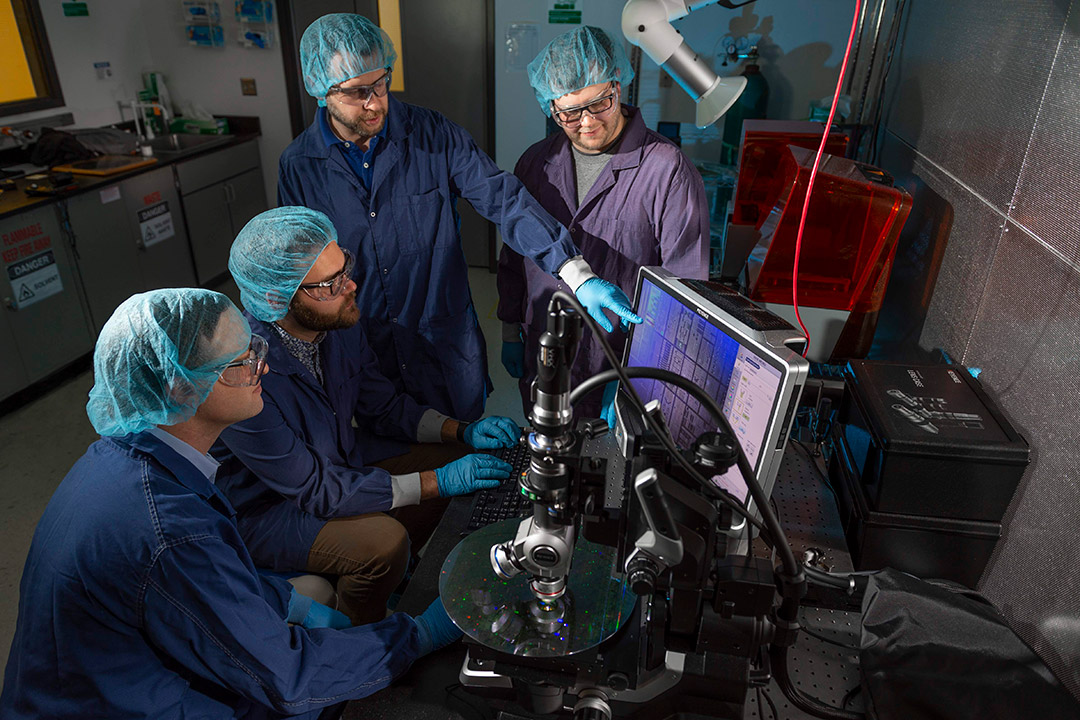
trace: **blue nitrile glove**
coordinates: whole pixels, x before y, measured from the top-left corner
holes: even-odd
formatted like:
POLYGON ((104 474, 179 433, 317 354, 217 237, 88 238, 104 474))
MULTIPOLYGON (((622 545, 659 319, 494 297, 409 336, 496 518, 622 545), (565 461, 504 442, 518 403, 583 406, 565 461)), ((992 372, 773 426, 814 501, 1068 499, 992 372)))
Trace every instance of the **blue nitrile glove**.
POLYGON ((489 455, 471 454, 435 470, 440 497, 463 495, 481 489, 489 489, 499 486, 502 480, 508 479, 514 466, 504 461, 489 455))
POLYGON ((525 347, 523 342, 519 341, 515 342, 503 342, 502 346, 501 359, 502 363, 510 376, 514 378, 522 378, 524 374, 524 365, 525 347))
POLYGON ((413 618, 417 626, 419 637, 419 652, 421 656, 449 645, 462 637, 463 633, 450 619, 443 606, 440 599, 436 598, 422 614, 413 618))
POLYGON ((340 612, 322 604, 292 589, 289 601, 287 623, 300 624, 307 629, 322 628, 344 629, 353 625, 347 616, 340 612))
POLYGON ((605 420, 610 428, 614 428, 616 420, 615 409, 614 404, 618 385, 618 381, 612 381, 606 384, 603 395, 600 418, 605 420))
POLYGON ((514 420, 501 416, 491 416, 467 425, 464 431, 464 439, 467 444, 476 449, 485 449, 507 448, 515 446, 520 439, 521 429, 514 420))
POLYGON ((607 332, 612 332, 613 328, 603 311, 606 307, 620 317, 620 327, 624 332, 629 329, 629 323, 641 323, 642 319, 632 311, 629 300, 624 292, 618 286, 598 278, 594 277, 587 280, 579 286, 575 294, 592 318, 607 332))

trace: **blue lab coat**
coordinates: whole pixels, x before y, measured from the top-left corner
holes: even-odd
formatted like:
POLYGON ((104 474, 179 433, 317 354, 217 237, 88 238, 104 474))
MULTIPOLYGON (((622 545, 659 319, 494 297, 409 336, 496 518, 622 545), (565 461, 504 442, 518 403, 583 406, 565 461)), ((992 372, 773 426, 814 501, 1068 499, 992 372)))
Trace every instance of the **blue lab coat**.
POLYGON ((467 421, 479 420, 490 387, 484 341, 473 306, 455 206, 456 197, 464 197, 483 216, 499 225, 506 243, 551 274, 578 252, 567 231, 545 212, 514 176, 501 170, 476 145, 467 132, 435 111, 399 102, 391 94, 385 136, 376 147, 371 190, 366 189, 343 156, 340 145, 328 146, 322 135, 319 118, 287 148, 280 159, 278 195, 279 205, 302 205, 326 213, 337 227, 339 244, 355 254, 358 303, 370 343, 378 354, 381 371, 399 390, 451 417, 467 421))
POLYGON ((279 571, 295 571, 305 569, 310 548, 327 519, 390 510, 392 501, 390 473, 368 465, 408 451, 409 443, 415 442, 419 419, 428 408, 403 395, 377 370, 378 362, 360 324, 349 329, 328 332, 320 345, 324 381, 322 385, 285 347, 276 329, 245 313, 253 332, 267 339, 269 372, 262 379, 264 407, 259 415, 226 428, 211 453, 223 464, 218 473, 218 485, 237 509, 240 532, 258 566, 279 571), (359 428, 351 426, 355 415, 359 428))
POLYGON ((232 507, 201 471, 153 435, 143 433, 94 442, 58 487, 37 527, 21 581, 19 617, 0 697, 0 716, 8 720, 27 718, 267 718, 287 714, 314 719, 322 707, 373 693, 403 672, 417 656, 418 638, 413 620, 400 614, 376 624, 343 630, 291 628, 285 621, 290 590, 286 581, 258 574, 235 526, 232 507))

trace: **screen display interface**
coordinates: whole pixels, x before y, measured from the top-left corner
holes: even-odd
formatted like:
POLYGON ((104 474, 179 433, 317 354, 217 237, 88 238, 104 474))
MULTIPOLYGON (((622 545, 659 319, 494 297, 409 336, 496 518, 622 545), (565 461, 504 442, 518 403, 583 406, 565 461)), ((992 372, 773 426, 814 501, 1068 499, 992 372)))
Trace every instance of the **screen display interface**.
MULTIPOLYGON (((722 408, 732 426, 751 465, 758 471, 762 445, 776 405, 781 383, 781 372, 646 278, 642 283, 637 310, 644 323, 635 326, 626 365, 630 367, 656 367, 682 375, 704 389, 722 408)), ((682 448, 688 448, 701 433, 718 429, 707 409, 684 390, 656 380, 636 379, 632 383, 644 402, 658 400, 674 440, 682 448)), ((744 503, 748 490, 736 466, 715 477, 712 481, 744 503)))

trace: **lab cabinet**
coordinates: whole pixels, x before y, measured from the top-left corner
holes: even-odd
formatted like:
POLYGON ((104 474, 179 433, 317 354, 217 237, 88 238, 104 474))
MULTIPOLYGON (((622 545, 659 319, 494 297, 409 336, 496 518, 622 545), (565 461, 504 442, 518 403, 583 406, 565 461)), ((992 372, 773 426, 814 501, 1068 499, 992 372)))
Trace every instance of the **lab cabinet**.
POLYGON ((176 165, 176 172, 182 198, 198 283, 206 285, 226 272, 230 247, 235 236, 253 216, 268 209, 259 157, 257 142, 252 141, 176 165))
POLYGON ((171 168, 164 167, 61 201, 61 211, 66 210, 74 238, 79 272, 85 289, 94 330, 98 332, 118 305, 133 294, 163 287, 181 287, 195 285, 195 276, 182 215, 171 168))
POLYGON ((0 278, 0 399, 44 377, 92 350, 94 341, 67 238, 61 227, 57 205, 52 204, 0 219, 0 244, 3 272, 0 278))

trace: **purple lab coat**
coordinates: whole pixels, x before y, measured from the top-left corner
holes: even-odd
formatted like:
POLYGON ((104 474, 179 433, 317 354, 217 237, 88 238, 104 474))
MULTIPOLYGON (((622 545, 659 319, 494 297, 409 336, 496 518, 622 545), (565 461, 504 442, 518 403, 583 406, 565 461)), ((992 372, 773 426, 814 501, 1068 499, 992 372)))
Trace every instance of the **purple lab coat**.
MULTIPOLYGON (((561 132, 533 145, 521 156, 514 171, 526 188, 554 218, 564 225, 596 274, 620 286, 632 299, 639 266, 660 265, 680 277, 702 279, 707 277, 709 242, 709 213, 703 181, 697 170, 674 144, 646 127, 637 107, 622 106, 628 120, 619 147, 578 208, 574 166, 569 139, 561 132)), ((566 284, 545 272, 533 262, 504 246, 500 259, 497 282, 499 293, 498 317, 504 322, 521 323, 525 336, 525 375, 519 383, 527 415, 529 406, 529 387, 535 374, 538 339, 544 329, 546 306, 555 289, 569 290, 566 284)), ((600 347, 586 331, 572 373, 573 386, 607 367, 600 347)), ((577 409, 578 416, 598 416, 602 394, 598 391, 586 398, 577 409)), ((615 322, 616 331, 605 334, 620 358, 625 338, 615 322)))

